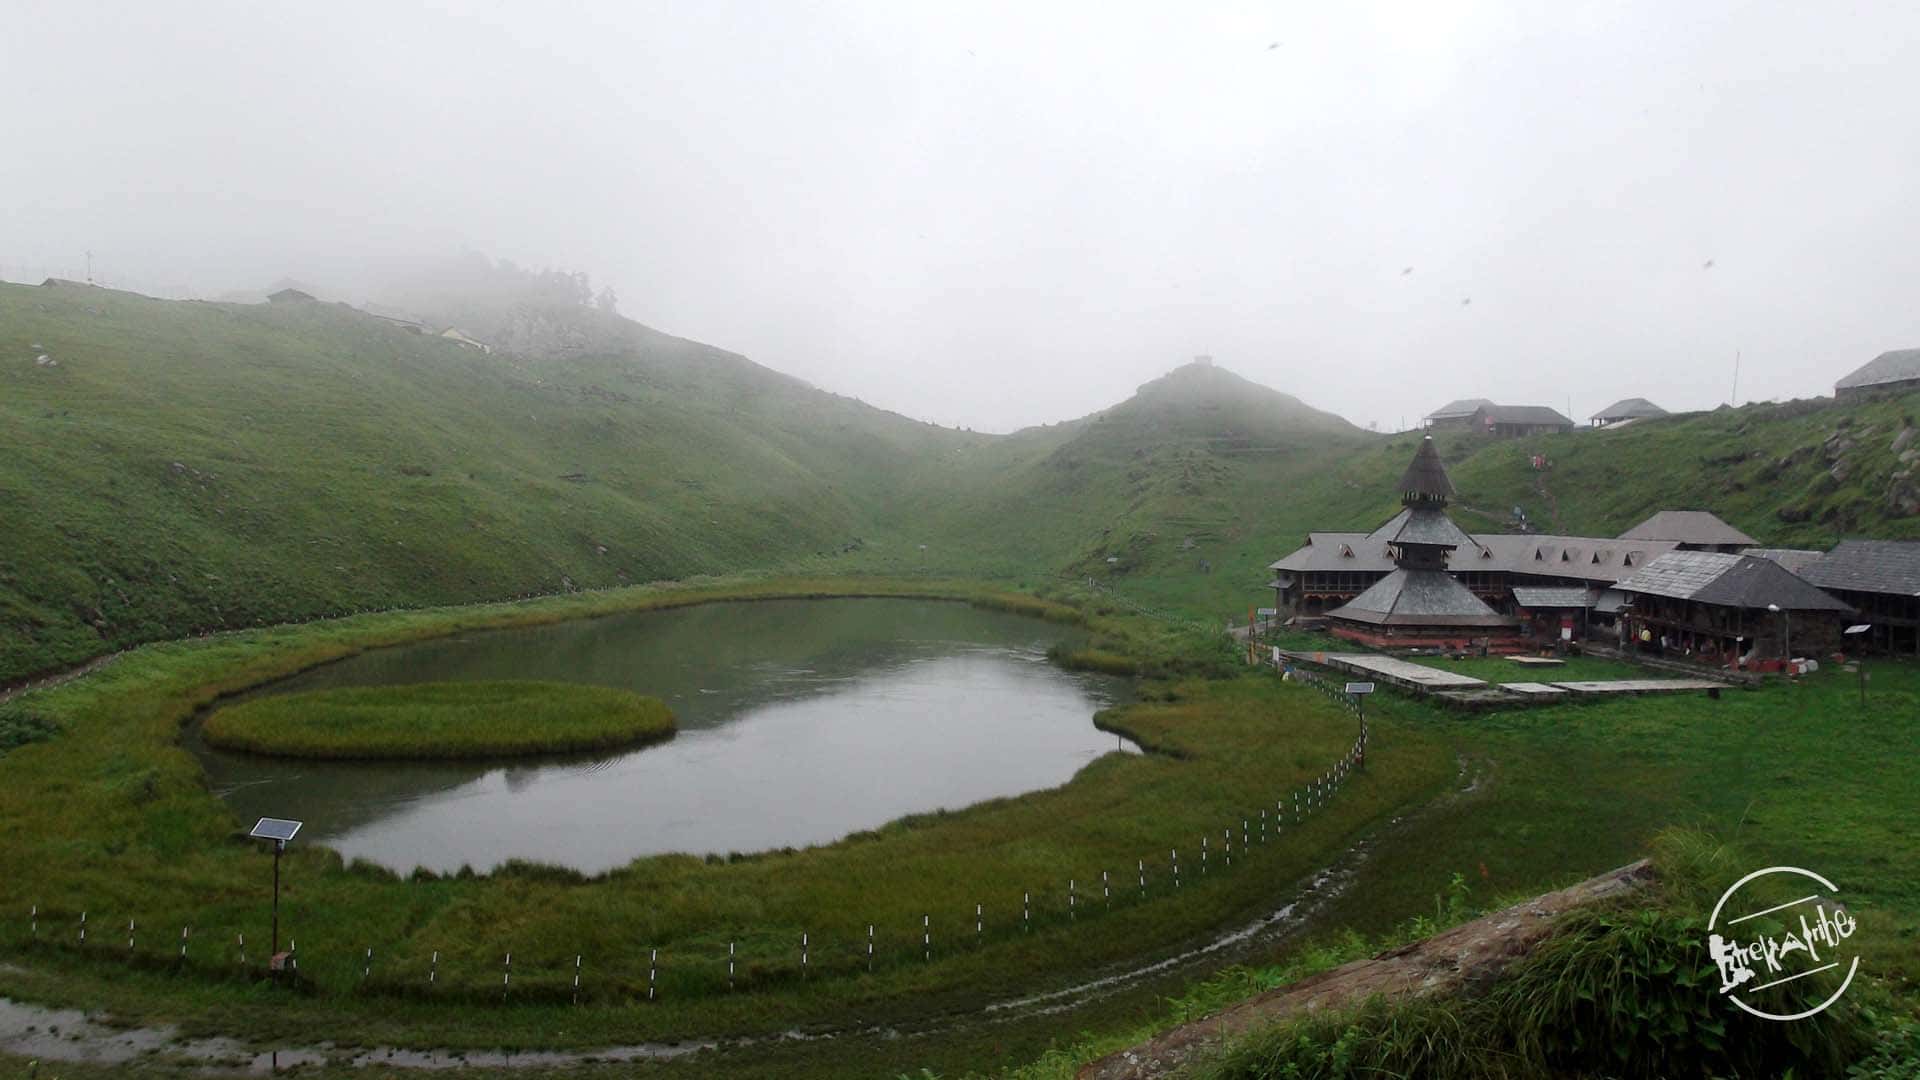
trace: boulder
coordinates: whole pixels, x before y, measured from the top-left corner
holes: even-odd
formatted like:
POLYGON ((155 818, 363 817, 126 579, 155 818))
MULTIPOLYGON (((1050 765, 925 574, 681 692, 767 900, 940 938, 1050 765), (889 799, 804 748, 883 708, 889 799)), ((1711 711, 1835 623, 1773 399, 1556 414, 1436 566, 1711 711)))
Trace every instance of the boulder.
POLYGON ((1885 510, 1891 515, 1900 517, 1913 516, 1920 513, 1920 484, 1916 484, 1911 469, 1896 474, 1890 478, 1884 501, 1885 510))

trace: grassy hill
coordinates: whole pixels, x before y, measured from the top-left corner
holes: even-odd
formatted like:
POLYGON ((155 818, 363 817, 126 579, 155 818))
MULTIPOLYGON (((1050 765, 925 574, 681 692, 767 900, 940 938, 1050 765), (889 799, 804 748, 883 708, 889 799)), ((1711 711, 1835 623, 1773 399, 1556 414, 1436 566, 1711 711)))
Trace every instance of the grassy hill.
POLYGON ((980 439, 926 425, 818 391, 728 353, 621 322, 619 342, 603 351, 537 362, 462 348, 332 304, 240 305, 164 302, 92 288, 0 286, 0 568, 0 680, 142 640, 373 606, 411 605, 749 569, 852 545, 886 525, 915 483, 915 468, 980 439))
MULTIPOLYGON (((1099 414, 1001 437, 925 425, 809 386, 720 349, 669 336, 587 306, 515 312, 493 323, 520 351, 481 354, 336 304, 222 304, 161 301, 89 287, 0 287, 0 683, 145 640, 372 607, 415 606, 656 579, 755 571, 964 575, 1024 582, 1095 574, 1143 602, 1220 618, 1264 599, 1265 564, 1297 546, 1308 529, 1371 528, 1395 510, 1394 480, 1413 450, 1414 436, 1378 436, 1217 367, 1187 364, 1099 414)), ((1512 443, 1455 433, 1441 440, 1467 528, 1501 530, 1515 504, 1540 528, 1613 535, 1660 507, 1712 509, 1767 543, 1820 547, 1844 535, 1920 536, 1920 494, 1906 471, 1920 453, 1901 433, 1920 402, 1910 398, 1843 406, 1824 401, 1752 406, 1512 443)))

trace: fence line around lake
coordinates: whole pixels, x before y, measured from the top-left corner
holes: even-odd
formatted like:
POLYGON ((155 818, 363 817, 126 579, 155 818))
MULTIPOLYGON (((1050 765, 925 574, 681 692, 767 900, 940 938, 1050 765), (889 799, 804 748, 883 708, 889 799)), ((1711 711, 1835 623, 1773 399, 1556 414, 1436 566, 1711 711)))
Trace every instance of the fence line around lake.
POLYGON ((1278 795, 1271 805, 1247 809, 1195 834, 1192 842, 1087 873, 1064 868, 1049 885, 995 897, 954 896, 959 913, 926 911, 895 928, 868 921, 865 934, 830 940, 812 929, 797 929, 787 949, 767 945, 789 931, 736 930, 721 940, 647 947, 638 958, 627 955, 601 967, 591 953, 580 949, 533 959, 503 946, 490 959, 474 955, 409 955, 389 944, 369 941, 327 943, 326 974, 316 972, 311 937, 306 951, 291 937, 277 958, 261 948, 265 919, 243 926, 210 926, 151 924, 137 912, 116 911, 103 922, 104 909, 29 906, 22 945, 186 975, 249 981, 278 977, 324 991, 487 1003, 573 1003, 655 1001, 749 992, 824 978, 878 974, 976 952, 1038 932, 1090 925, 1112 912, 1184 895, 1230 875, 1326 807, 1356 769, 1364 767, 1369 731, 1360 700, 1335 682, 1298 666, 1276 663, 1283 676, 1324 694, 1357 719, 1357 735, 1342 756, 1320 774, 1278 795), (113 931, 125 920, 124 947, 113 931), (741 949, 743 941, 758 946, 751 954, 741 949), (1089 883, 1099 882, 1097 905, 1089 883))

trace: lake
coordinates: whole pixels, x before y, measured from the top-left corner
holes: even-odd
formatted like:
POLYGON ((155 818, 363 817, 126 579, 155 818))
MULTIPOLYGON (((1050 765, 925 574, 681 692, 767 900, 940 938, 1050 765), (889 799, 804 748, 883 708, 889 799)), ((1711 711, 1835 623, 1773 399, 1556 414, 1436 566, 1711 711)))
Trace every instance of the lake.
POLYGON ((306 821, 301 838, 398 870, 485 871, 513 858, 556 864, 594 874, 650 854, 750 852, 827 843, 898 818, 1059 785, 1103 752, 1138 752, 1130 742, 1094 728, 1093 712, 1127 699, 1127 680, 1062 670, 1044 657, 1049 644, 1081 640, 1079 629, 950 602, 889 599, 831 599, 712 604, 526 628, 478 632, 366 653, 277 682, 255 693, 452 680, 538 679, 608 685, 659 697, 676 713, 680 732, 668 742, 587 756, 491 762, 321 762, 261 757, 210 749, 192 728, 186 743, 203 763, 214 791, 249 823, 260 815, 306 821))

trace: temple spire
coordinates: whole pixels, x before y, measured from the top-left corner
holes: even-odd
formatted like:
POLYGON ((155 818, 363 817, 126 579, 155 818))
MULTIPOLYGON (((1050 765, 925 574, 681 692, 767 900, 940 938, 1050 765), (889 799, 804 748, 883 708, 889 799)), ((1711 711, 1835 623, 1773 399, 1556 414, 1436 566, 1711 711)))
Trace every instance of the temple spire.
POLYGON ((1428 435, 1424 437, 1400 481, 1400 489, 1403 494, 1403 505, 1412 506, 1419 504, 1444 506, 1455 491, 1445 471, 1432 437, 1428 435))

